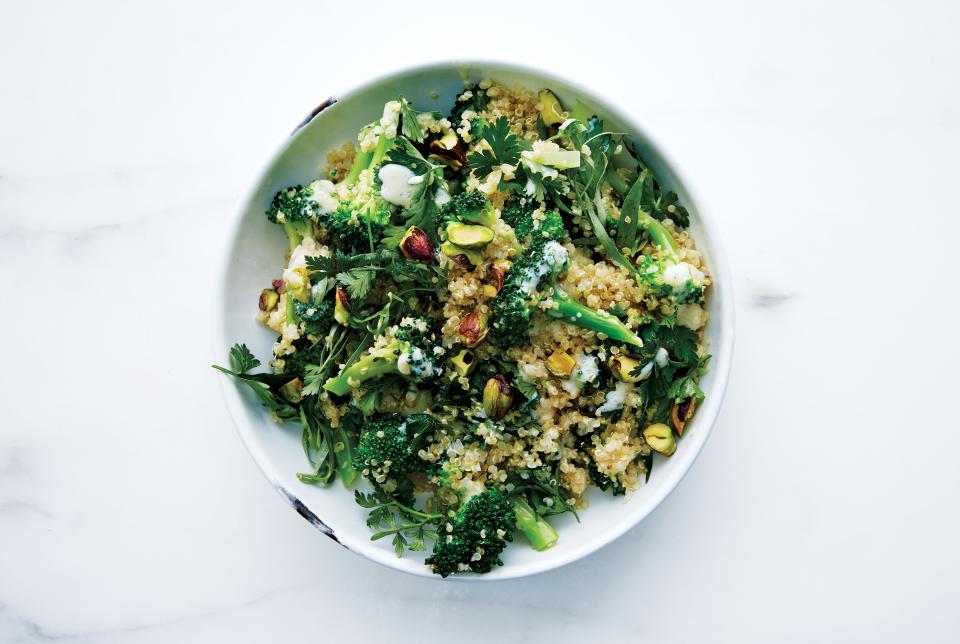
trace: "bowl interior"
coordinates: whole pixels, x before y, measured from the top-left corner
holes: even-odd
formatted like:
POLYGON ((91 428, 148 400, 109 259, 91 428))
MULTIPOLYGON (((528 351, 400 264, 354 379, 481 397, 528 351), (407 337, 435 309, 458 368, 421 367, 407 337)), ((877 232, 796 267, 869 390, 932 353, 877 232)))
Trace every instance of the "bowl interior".
MULTIPOLYGON (((706 305, 711 316, 706 335, 714 360, 701 386, 708 396, 687 429, 675 455, 668 459, 657 457, 650 481, 630 496, 616 498, 592 489, 587 498, 591 506, 581 513, 581 524, 568 515, 552 521, 562 536, 555 547, 541 554, 519 542, 505 551, 504 566, 485 576, 463 576, 467 579, 493 579, 521 576, 554 568, 584 556, 624 533, 649 513, 672 490, 696 458, 716 418, 725 388, 732 351, 732 297, 727 269, 717 236, 673 168, 630 116, 578 86, 549 74, 506 64, 442 64, 408 70, 376 80, 340 97, 288 140, 243 201, 224 268, 218 327, 215 332, 216 360, 227 365, 229 345, 244 341, 261 360, 269 356, 275 334, 255 321, 256 303, 260 290, 283 271, 286 242, 283 233, 262 216, 274 193, 283 186, 311 181, 318 176, 328 151, 354 138, 361 127, 378 116, 385 102, 403 94, 418 108, 447 112, 467 79, 477 81, 490 77, 508 85, 519 83, 531 89, 550 88, 569 109, 578 99, 602 117, 609 129, 633 134, 645 159, 662 182, 677 192, 691 213, 691 229, 716 280, 706 305)), ((250 453, 271 482, 298 511, 322 529, 326 528, 342 545, 380 563, 415 574, 432 576, 422 563, 423 553, 408 553, 398 560, 387 540, 371 543, 364 512, 338 481, 328 489, 299 483, 295 473, 309 468, 301 449, 299 425, 276 425, 248 390, 224 379, 224 392, 230 412, 250 453)))

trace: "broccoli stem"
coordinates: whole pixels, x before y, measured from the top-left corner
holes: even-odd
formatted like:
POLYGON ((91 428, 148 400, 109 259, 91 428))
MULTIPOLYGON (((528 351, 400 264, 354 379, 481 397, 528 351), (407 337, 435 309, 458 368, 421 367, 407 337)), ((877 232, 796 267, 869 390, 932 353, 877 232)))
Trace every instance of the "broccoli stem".
POLYGON ((364 151, 358 151, 350 170, 342 182, 348 186, 352 186, 357 183, 361 172, 369 168, 376 169, 382 162, 386 154, 392 146, 396 137, 389 137, 384 134, 379 137, 376 147, 372 150, 364 151))
POLYGON ((361 172, 365 169, 370 166, 370 162, 373 156, 373 151, 358 151, 355 156, 355 158, 350 170, 343 181, 346 185, 351 186, 356 183, 361 172))
POLYGON ((384 354, 371 354, 360 359, 342 371, 338 376, 328 379, 324 385, 324 389, 336 395, 346 395, 361 383, 367 380, 389 374, 398 373, 397 360, 399 356, 399 346, 390 347, 384 354))
POLYGON ((534 549, 538 551, 546 550, 555 544, 559 537, 557 531, 544 519, 537 514, 524 499, 514 496, 511 500, 516 518, 517 528, 522 531, 534 549))
POLYGON ((546 314, 550 316, 580 327, 604 334, 611 339, 632 344, 639 347, 643 347, 643 341, 620 320, 606 311, 595 311, 575 301, 562 289, 555 287, 551 299, 556 305, 545 310, 546 314))
POLYGON ((293 252, 305 237, 312 235, 312 227, 310 221, 285 221, 283 225, 285 232, 288 237, 291 252, 293 252))

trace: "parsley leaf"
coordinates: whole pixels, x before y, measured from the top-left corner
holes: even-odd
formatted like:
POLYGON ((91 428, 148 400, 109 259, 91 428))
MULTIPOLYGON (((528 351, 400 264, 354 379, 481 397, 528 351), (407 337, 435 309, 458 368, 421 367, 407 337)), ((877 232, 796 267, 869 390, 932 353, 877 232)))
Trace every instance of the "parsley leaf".
POLYGON ((381 246, 387 249, 394 249, 398 248, 408 228, 409 227, 389 225, 384 228, 383 235, 381 239, 381 246))
POLYGON ((361 267, 337 274, 337 281, 345 287, 349 295, 352 300, 361 301, 365 299, 373 284, 377 267, 361 267))
POLYGON ((416 175, 425 175, 436 168, 440 167, 426 160, 416 148, 411 141, 403 137, 398 137, 396 145, 386 156, 387 162, 401 165, 408 168, 416 175))
POLYGON ((519 138, 511 133, 509 123, 506 117, 499 117, 493 125, 486 125, 483 129, 483 138, 491 149, 473 153, 467 156, 469 166, 476 174, 478 178, 483 179, 502 164, 516 165, 520 159, 520 153, 523 148, 519 138))
POLYGON ((431 114, 438 119, 442 116, 437 112, 422 112, 414 109, 408 100, 404 98, 399 99, 401 107, 400 113, 401 117, 401 131, 404 136, 413 141, 421 144, 425 138, 425 134, 423 129, 418 120, 418 116, 422 114, 431 114))
POLYGON ((645 344, 644 348, 655 351, 659 347, 664 347, 679 362, 686 366, 696 365, 699 361, 699 357, 697 353, 697 333, 688 328, 677 324, 671 317, 664 322, 654 325, 650 325, 641 330, 640 334, 645 344))
POLYGON ((261 362, 256 358, 245 344, 235 344, 230 351, 230 362, 233 370, 239 373, 245 373, 256 367, 260 366, 261 362))

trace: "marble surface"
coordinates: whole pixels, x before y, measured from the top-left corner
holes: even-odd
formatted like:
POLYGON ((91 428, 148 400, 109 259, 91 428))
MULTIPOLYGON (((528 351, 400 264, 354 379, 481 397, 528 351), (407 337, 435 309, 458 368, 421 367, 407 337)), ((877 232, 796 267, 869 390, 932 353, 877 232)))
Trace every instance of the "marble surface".
POLYGON ((0 428, 0 642, 143 643, 157 642, 412 641, 449 635, 459 641, 842 642, 950 642, 960 638, 959 430, 953 412, 957 379, 955 239, 960 229, 955 197, 960 143, 960 10, 950 2, 804 3, 635 3, 629 11, 605 3, 553 3, 550 10, 510 2, 501 12, 457 4, 416 26, 411 12, 394 4, 254 3, 4 3, 0 9, 0 58, 4 63, 0 126, 0 289, 3 293, 0 428), (671 497, 630 534, 585 560, 541 576, 497 584, 437 583, 383 569, 339 548, 289 509, 258 473, 230 425, 210 363, 211 296, 234 203, 271 151, 310 108, 327 95, 384 69, 444 55, 501 57, 559 69, 633 105, 647 127, 679 163, 724 231, 739 297, 737 355, 725 409, 701 459, 671 497))

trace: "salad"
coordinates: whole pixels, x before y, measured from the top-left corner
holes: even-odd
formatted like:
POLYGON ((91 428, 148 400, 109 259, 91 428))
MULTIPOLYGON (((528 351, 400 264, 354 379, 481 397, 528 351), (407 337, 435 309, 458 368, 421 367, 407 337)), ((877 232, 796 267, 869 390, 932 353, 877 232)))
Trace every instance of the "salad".
POLYGON ((398 96, 353 141, 327 154, 327 165, 312 183, 281 188, 267 205, 266 217, 284 231, 290 245, 281 273, 259 296, 259 319, 278 336, 265 371, 244 343, 230 349, 230 367, 215 367, 248 385, 277 422, 299 423, 308 470, 297 475, 304 484, 329 485, 339 478, 366 512, 372 540, 390 539, 399 557, 407 551, 425 551, 425 563, 437 574, 485 573, 502 564, 502 552, 516 539, 539 551, 552 547, 560 537, 551 522, 565 512, 581 519, 590 487, 621 496, 639 487, 651 475, 655 453, 670 458, 704 395, 698 385, 710 358, 703 346, 704 298, 712 279, 688 229, 690 217, 676 195, 660 184, 629 135, 605 129, 602 119, 582 104, 564 105, 547 88, 536 92, 487 80, 466 87, 447 112, 429 111, 398 96))

